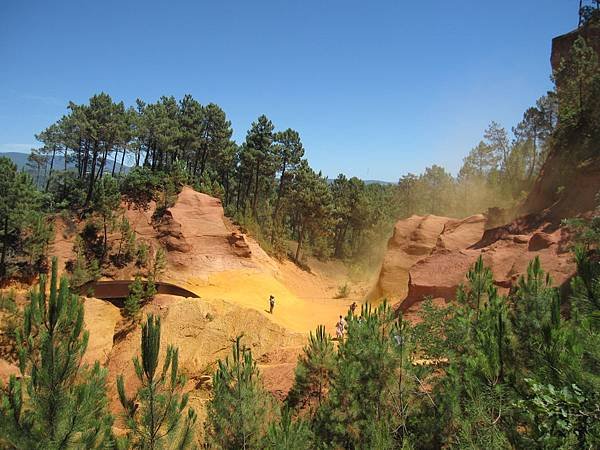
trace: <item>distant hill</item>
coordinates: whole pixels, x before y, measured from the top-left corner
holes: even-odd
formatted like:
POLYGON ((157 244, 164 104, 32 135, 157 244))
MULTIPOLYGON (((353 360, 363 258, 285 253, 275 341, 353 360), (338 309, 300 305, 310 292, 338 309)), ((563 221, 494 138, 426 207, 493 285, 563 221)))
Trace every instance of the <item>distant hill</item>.
MULTIPOLYGON (((367 185, 373 184, 386 185, 392 185, 397 183, 379 180, 361 180, 367 185)), ((327 178, 327 182, 328 184, 332 184, 333 183, 335 179, 333 178, 327 178)))
POLYGON ((6 157, 10 159, 16 164, 19 169, 21 169, 25 167, 28 161, 27 160, 28 154, 24 153, 16 152, 0 152, 0 157, 6 157))
POLYGON ((373 184, 386 185, 393 185, 397 183, 385 181, 379 180, 363 180, 363 182, 367 185, 373 184))

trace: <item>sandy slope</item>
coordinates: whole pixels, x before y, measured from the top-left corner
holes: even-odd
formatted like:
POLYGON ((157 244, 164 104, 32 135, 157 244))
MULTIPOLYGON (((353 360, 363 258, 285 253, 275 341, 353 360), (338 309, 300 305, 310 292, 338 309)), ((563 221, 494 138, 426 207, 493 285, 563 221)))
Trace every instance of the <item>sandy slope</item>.
MULTIPOLYGON (((318 298, 297 296, 276 277, 270 274, 247 269, 245 270, 234 270, 217 273, 209 276, 207 281, 200 279, 190 278, 184 286, 202 298, 215 299, 223 299, 247 308, 252 308, 275 323, 289 330, 297 332, 309 332, 321 324, 325 325, 331 333, 340 314, 346 314, 351 301, 347 299, 318 298), (274 295, 276 304, 273 315, 268 313, 268 300, 270 295, 274 295)), ((310 287, 306 286, 309 293, 314 293, 315 287, 310 287)), ((293 275, 287 274, 288 279, 293 275)))

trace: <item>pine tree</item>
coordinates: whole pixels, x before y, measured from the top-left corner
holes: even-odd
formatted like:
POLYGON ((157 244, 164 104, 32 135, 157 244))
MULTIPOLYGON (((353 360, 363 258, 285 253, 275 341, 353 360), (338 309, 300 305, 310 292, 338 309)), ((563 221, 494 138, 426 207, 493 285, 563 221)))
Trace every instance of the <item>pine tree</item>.
POLYGON ((315 417, 315 433, 322 442, 331 442, 335 448, 393 448, 395 428, 392 405, 393 398, 398 386, 397 382, 401 361, 396 350, 396 342, 392 335, 394 323, 389 306, 385 303, 373 311, 370 305, 364 305, 359 319, 348 316, 348 337, 339 345, 336 372, 331 384, 328 400, 322 404, 315 417))
POLYGON ((460 287, 457 295, 461 303, 446 320, 446 344, 449 348, 449 364, 444 375, 434 389, 434 398, 441 427, 441 440, 444 445, 478 448, 506 448, 509 443, 504 427, 510 404, 509 390, 506 381, 508 369, 506 362, 513 359, 510 348, 511 330, 506 299, 498 295, 497 290, 493 283, 490 269, 484 266, 481 256, 467 273, 468 285, 460 287))
POLYGON ((241 336, 238 336, 233 346, 231 357, 219 361, 219 366, 213 377, 213 396, 208 405, 207 420, 205 424, 207 441, 212 446, 219 449, 252 449, 259 448, 267 430, 268 422, 268 416, 272 407, 269 396, 262 387, 258 369, 250 351, 241 344, 241 336))
POLYGON ((300 164, 294 182, 291 195, 291 200, 296 212, 298 236, 295 257, 296 261, 299 261, 301 249, 308 234, 317 234, 323 224, 330 223, 331 217, 332 196, 327 184, 320 174, 315 173, 304 159, 300 164))
POLYGON ((315 398, 319 407, 329 387, 330 382, 335 370, 335 354, 333 342, 330 336, 325 331, 325 327, 321 325, 316 328, 315 333, 311 332, 309 336, 309 341, 298 361, 295 371, 295 379, 294 384, 288 395, 287 400, 288 405, 293 408, 302 407, 315 398))
POLYGON ((19 448, 57 449, 62 448, 105 448, 111 441, 111 430, 112 418, 107 409, 106 372, 97 361, 92 368, 82 365, 82 358, 88 345, 88 332, 84 330, 84 315, 83 304, 77 296, 71 293, 66 278, 61 278, 59 287, 57 272, 57 259, 53 258, 49 290, 47 291, 46 276, 41 274, 39 287, 31 293, 29 302, 24 311, 23 326, 17 336, 20 378, 11 377, 6 393, 1 395, 0 418, 0 442, 4 446, 19 448))
POLYGON ((190 407, 184 412, 188 404, 188 394, 179 394, 185 383, 185 377, 179 372, 178 361, 178 349, 168 345, 161 371, 157 372, 160 353, 160 318, 150 315, 142 326, 141 341, 141 360, 137 357, 133 358, 136 375, 141 386, 134 397, 130 398, 126 396, 124 379, 121 374, 117 380, 119 399, 124 409, 128 431, 127 439, 133 447, 153 450, 166 446, 181 449, 192 447, 194 438, 193 428, 196 421, 196 412, 190 407))
POLYGON ((565 324, 561 317, 560 308, 560 297, 558 291, 552 287, 552 281, 549 275, 542 270, 539 258, 537 257, 528 265, 527 274, 519 279, 516 292, 513 297, 513 320, 515 333, 518 337, 517 355, 520 370, 524 372, 524 377, 533 377, 541 381, 562 384, 571 370, 570 366, 578 365, 580 359, 578 347, 571 344, 573 337, 569 328, 565 324))
POLYGON ((282 412, 280 420, 275 422, 270 425, 265 438, 263 448, 271 450, 304 450, 308 448, 315 448, 311 445, 313 436, 308 423, 301 419, 293 421, 291 410, 284 408, 282 412))
POLYGON ((255 218, 257 217, 257 209, 259 202, 260 190, 262 182, 261 177, 267 174, 271 174, 275 172, 274 164, 274 157, 272 144, 273 140, 273 124, 265 115, 261 115, 252 125, 246 136, 246 147, 248 152, 249 160, 252 165, 252 177, 249 181, 248 188, 252 183, 254 190, 252 204, 252 211, 255 218))
POLYGON ((111 225, 115 215, 120 206, 121 198, 117 182, 112 176, 105 176, 100 181, 94 192, 93 205, 95 211, 99 213, 102 218, 103 230, 103 249, 102 258, 104 259, 108 253, 108 230, 111 225))
POLYGON ((141 304, 145 297, 145 291, 143 283, 141 277, 137 274, 134 280, 129 287, 129 294, 125 300, 124 305, 124 310, 125 316, 134 319, 139 315, 141 304))
POLYGON ((8 275, 11 258, 19 251, 22 230, 26 225, 31 214, 39 206, 40 197, 31 179, 26 173, 18 172, 15 164, 8 158, 0 157, 0 278, 1 279, 8 275))
POLYGON ((474 265, 468 270, 466 277, 468 281, 468 287, 461 285, 458 290, 457 295, 457 299, 459 303, 466 304, 475 310, 478 316, 485 302, 489 300, 488 295, 493 282, 493 275, 491 269, 484 265, 482 256, 480 254, 474 265))

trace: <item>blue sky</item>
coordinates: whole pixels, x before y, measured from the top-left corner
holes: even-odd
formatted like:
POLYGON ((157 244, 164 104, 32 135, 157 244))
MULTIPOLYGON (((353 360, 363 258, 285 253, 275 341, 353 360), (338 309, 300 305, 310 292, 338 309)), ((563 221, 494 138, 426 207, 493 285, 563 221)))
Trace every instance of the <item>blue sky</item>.
POLYGON ((137 97, 154 102, 159 96, 191 94, 202 103, 219 103, 233 123, 235 139, 242 141, 252 120, 265 113, 279 130, 290 127, 300 131, 311 166, 331 177, 341 172, 366 179, 396 180, 406 172, 420 172, 428 165, 439 164, 456 173, 469 149, 476 145, 489 121, 495 120, 509 128, 518 122, 524 110, 551 87, 549 58, 552 37, 570 31, 577 23, 577 0, 435 1, 430 2, 329 0, 129 1, 28 0, 0 2, 0 151, 28 151, 35 142, 34 135, 64 114, 68 101, 83 102, 101 90, 130 105, 137 97))

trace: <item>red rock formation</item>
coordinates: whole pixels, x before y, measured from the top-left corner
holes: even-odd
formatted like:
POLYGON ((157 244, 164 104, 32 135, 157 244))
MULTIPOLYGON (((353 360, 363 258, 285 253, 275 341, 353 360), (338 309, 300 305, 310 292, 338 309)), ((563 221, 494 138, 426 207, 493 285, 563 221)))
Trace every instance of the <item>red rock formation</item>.
POLYGON ((575 265, 569 251, 568 234, 565 229, 548 222, 542 222, 539 216, 522 217, 509 224, 484 231, 486 217, 479 215, 460 220, 429 216, 423 217, 414 216, 398 222, 394 229, 394 234, 389 242, 376 291, 376 296, 399 300, 397 306, 404 311, 416 311, 419 303, 426 297, 448 301, 454 299, 458 286, 465 281, 465 274, 481 254, 486 265, 492 268, 495 283, 504 294, 515 284, 520 276, 526 273, 529 262, 536 256, 540 258, 544 270, 550 273, 556 285, 563 285, 575 273, 575 265))
POLYGON ((443 298, 447 300, 453 299, 459 285, 465 281, 465 274, 481 253, 483 255, 484 263, 492 269, 495 284, 505 293, 515 284, 520 276, 526 273, 529 262, 537 256, 541 261, 543 269, 550 273, 556 285, 562 285, 575 273, 575 265, 568 249, 568 236, 562 227, 551 231, 546 224, 525 235, 523 231, 518 231, 518 234, 507 233, 495 233, 496 239, 483 245, 479 243, 470 247, 443 254, 434 253, 411 268, 407 295, 400 305, 401 309, 407 309, 425 297, 443 298))
POLYGON ((179 194, 175 203, 159 219, 153 218, 156 207, 153 203, 147 211, 127 210, 126 214, 139 239, 144 241, 154 248, 161 246, 167 250, 167 271, 171 282, 186 282, 190 279, 206 279, 209 275, 220 272, 245 268, 264 268, 273 265, 272 261, 256 243, 231 225, 225 217, 220 199, 198 192, 189 187, 184 187, 179 194))
POLYGON ((434 254, 445 254, 468 246, 478 241, 484 229, 485 219, 484 215, 478 215, 459 220, 430 215, 424 217, 414 216, 396 223, 393 234, 388 243, 388 250, 384 258, 377 286, 371 296, 377 298, 385 296, 393 300, 403 299, 408 293, 409 270, 418 262, 427 258, 434 254))

